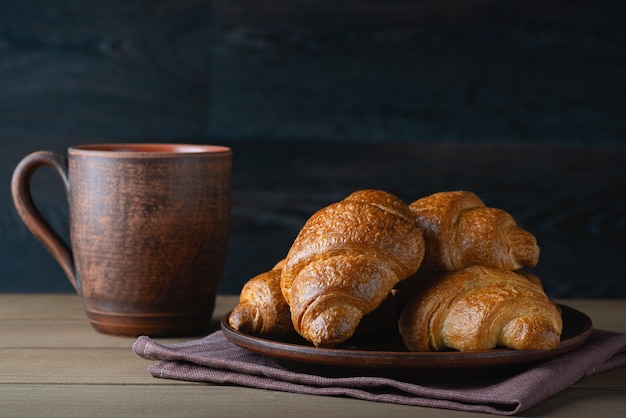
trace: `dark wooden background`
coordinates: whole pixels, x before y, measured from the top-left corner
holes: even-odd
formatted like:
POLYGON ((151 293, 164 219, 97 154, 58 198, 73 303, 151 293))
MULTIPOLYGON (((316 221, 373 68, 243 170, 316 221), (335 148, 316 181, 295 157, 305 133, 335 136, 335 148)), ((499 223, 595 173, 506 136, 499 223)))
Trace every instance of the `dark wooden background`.
MULTIPOLYGON (((626 4, 618 1, 570 1, 268 0, 228 0, 46 1, 0 2, 0 292, 72 292, 59 266, 25 228, 13 208, 9 188, 12 171, 22 157, 41 148, 64 153, 67 147, 78 143, 135 141, 221 143, 234 148, 233 209, 230 250, 221 291, 235 294, 249 277, 264 271, 285 254, 301 226, 313 212, 359 188, 381 188, 397 194, 408 202, 434 191, 460 189, 474 190, 487 204, 509 210, 519 223, 537 235, 542 252, 537 270, 551 297, 626 297, 626 279, 623 268, 626 233, 626 28, 626 4)), ((36 174, 33 187, 36 200, 54 227, 67 237, 67 207, 60 180, 44 170, 36 174)))

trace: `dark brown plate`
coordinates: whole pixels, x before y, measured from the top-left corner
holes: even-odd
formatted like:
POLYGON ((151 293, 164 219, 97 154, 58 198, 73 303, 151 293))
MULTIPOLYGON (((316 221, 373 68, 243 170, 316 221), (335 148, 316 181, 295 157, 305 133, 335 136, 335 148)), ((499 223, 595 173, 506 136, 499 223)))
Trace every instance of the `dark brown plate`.
POLYGON ((271 337, 241 333, 229 326, 228 319, 230 313, 222 318, 221 327, 227 339, 235 344, 261 354, 290 363, 361 369, 411 370, 456 369, 520 364, 541 360, 571 351, 585 342, 592 333, 592 323, 589 317, 580 311, 560 304, 562 310, 563 320, 563 331, 560 344, 556 348, 548 350, 524 350, 498 349, 467 352, 452 351, 438 352, 412 352, 407 350, 398 335, 388 335, 383 337, 351 341, 347 344, 332 348, 317 348, 295 333, 279 337, 271 337))

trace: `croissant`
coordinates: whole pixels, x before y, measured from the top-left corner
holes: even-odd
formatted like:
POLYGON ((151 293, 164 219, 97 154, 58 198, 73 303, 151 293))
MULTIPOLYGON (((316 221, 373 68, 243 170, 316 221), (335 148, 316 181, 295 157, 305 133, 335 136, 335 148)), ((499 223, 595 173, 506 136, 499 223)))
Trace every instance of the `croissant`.
POLYGON ((283 297, 280 285, 281 272, 285 260, 281 260, 272 270, 258 275, 254 277, 245 283, 240 293, 239 303, 229 315, 229 323, 231 327, 242 332, 272 335, 278 335, 293 331, 289 306, 283 297))
POLYGON ((375 310, 389 294, 396 283, 415 273, 423 258, 424 244, 421 232, 416 226, 406 204, 397 197, 387 192, 375 190, 362 190, 353 193, 341 201, 330 205, 316 212, 305 224, 297 236, 287 255, 281 278, 282 292, 291 309, 291 317, 294 328, 303 337, 317 346, 334 346, 350 338, 364 315, 375 310))
POLYGON ((426 250, 420 272, 422 276, 457 270, 474 265, 483 265, 497 267, 508 270, 516 270, 526 267, 533 267, 538 263, 539 253, 536 238, 529 232, 517 226, 511 215, 504 210, 487 207, 477 195, 469 191, 437 192, 413 202, 408 206, 415 219, 416 225, 422 230, 426 246, 426 250))
POLYGON ((402 311, 398 322, 399 332, 408 349, 414 351, 439 351, 447 349, 455 349, 460 351, 492 349, 499 346, 522 350, 537 350, 554 348, 559 344, 562 327, 561 310, 545 294, 538 278, 506 270, 483 266, 473 266, 457 271, 448 273, 423 285, 410 299, 402 311))

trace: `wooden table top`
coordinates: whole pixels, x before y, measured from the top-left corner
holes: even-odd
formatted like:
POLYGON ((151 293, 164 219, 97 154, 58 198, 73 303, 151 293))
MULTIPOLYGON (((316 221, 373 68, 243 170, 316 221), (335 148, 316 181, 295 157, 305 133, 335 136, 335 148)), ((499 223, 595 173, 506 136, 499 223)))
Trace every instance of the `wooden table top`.
MULTIPOLYGON (((68 294, 1 294, 0 299, 0 417, 111 417, 256 416, 322 416, 361 417, 400 416, 457 417, 486 416, 481 414, 378 403, 352 399, 303 395, 239 387, 204 384, 153 378, 146 371, 151 363, 136 356, 131 349, 135 339, 97 334, 85 320, 79 296, 68 294)), ((562 392, 519 415, 538 417, 621 417, 626 409, 626 366, 584 379, 562 392)), ((557 300, 581 311, 592 318, 595 328, 626 332, 626 300, 574 300, 557 300)), ((213 320, 217 329, 219 319, 237 303, 237 297, 220 295, 213 320)), ((186 339, 163 339, 159 342, 169 343, 186 339)))

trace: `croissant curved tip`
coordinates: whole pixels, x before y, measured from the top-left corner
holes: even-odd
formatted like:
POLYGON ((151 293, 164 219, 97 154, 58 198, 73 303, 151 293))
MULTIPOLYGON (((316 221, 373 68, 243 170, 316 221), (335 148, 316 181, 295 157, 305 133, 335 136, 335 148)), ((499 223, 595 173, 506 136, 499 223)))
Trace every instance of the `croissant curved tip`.
POLYGON ((229 324, 232 328, 242 332, 255 332, 258 324, 257 318, 258 314, 257 309, 252 306, 248 304, 238 304, 229 316, 229 324))
POLYGON ((330 307, 322 312, 308 324, 304 337, 318 347, 328 347, 337 345, 343 342, 352 336, 358 325, 363 315, 362 311, 354 306, 346 305, 336 305, 330 307), (333 323, 333 327, 328 325, 333 323))
POLYGON ((508 229, 508 238, 515 260, 519 265, 519 267, 533 267, 537 265, 539 260, 540 250, 534 235, 523 229, 515 226, 508 229))
POLYGON ((557 347, 560 341, 561 329, 550 321, 546 319, 535 319, 524 317, 518 317, 509 322, 502 330, 502 337, 504 344, 508 347, 519 350, 539 350, 552 349, 557 347))

